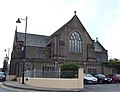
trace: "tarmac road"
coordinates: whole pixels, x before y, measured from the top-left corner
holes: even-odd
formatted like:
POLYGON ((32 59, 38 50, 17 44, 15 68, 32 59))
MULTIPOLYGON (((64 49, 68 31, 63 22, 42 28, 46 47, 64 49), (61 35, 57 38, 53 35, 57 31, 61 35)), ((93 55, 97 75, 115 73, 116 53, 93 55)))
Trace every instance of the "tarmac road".
POLYGON ((12 88, 4 86, 2 82, 0 82, 0 92, 43 92, 41 91, 36 91, 30 90, 32 91, 28 90, 25 90, 12 88))
MULTIPOLYGON (((36 89, 35 87, 29 86, 25 84, 22 84, 18 82, 14 81, 6 81, 3 83, 7 85, 2 85, 4 84, 0 83, 0 92, 42 92, 48 92, 48 89, 44 89, 44 91, 43 90, 43 88, 36 88, 39 90, 31 90, 31 88, 35 88, 36 89), (22 90, 25 89, 27 90, 22 90), (13 87, 10 87, 11 86, 13 87)), ((85 85, 84 89, 80 91, 78 92, 115 92, 120 92, 120 83, 116 83, 114 84, 95 84, 85 85)), ((62 91, 60 90, 55 90, 51 89, 51 91, 49 89, 49 92, 60 92, 62 91)), ((79 91, 77 91, 73 90, 75 91, 71 90, 66 90, 61 92, 65 92, 77 92, 79 91)))
POLYGON ((114 84, 99 84, 85 85, 85 87, 84 92, 120 92, 120 83, 116 83, 114 84))

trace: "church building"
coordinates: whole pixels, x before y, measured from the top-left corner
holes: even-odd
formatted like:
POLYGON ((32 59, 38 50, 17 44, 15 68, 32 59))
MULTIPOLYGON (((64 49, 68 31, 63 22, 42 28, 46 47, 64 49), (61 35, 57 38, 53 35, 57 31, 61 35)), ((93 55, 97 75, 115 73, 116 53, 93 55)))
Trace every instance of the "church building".
POLYGON ((93 74, 98 73, 104 73, 104 68, 103 70, 102 62, 108 61, 108 54, 106 49, 102 46, 98 40, 98 39, 95 40, 91 38, 91 37, 85 28, 76 14, 76 11, 74 16, 73 16, 71 20, 70 20, 60 28, 52 34, 49 36, 32 34, 26 33, 26 46, 24 45, 25 41, 25 33, 17 32, 17 29, 16 29, 14 38, 12 54, 11 53, 10 70, 10 74, 13 75, 21 76, 21 73, 22 69, 26 70, 24 71, 31 70, 50 71, 58 71, 60 67, 61 64, 68 63, 74 63, 79 65, 84 68, 84 72, 87 73, 93 74), (23 64, 24 64, 24 68, 23 69, 23 64), (25 47, 25 51, 24 49, 25 47))

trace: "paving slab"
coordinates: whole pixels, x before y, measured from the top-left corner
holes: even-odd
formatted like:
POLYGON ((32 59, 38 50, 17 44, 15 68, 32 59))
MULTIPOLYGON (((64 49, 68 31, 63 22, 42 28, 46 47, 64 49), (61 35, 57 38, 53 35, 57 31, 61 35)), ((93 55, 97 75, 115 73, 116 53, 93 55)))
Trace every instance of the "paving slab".
POLYGON ((32 86, 25 84, 23 84, 17 81, 4 81, 3 84, 5 86, 19 89, 28 90, 40 91, 44 91, 55 92, 83 92, 83 90, 81 89, 66 89, 52 88, 48 88, 38 87, 32 86))

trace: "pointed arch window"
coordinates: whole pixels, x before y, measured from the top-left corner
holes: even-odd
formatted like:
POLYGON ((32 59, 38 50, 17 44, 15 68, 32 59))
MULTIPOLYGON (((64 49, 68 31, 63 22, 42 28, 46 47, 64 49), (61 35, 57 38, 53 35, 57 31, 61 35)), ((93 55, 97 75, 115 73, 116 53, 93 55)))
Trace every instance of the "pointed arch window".
POLYGON ((70 39, 70 52, 73 53, 82 53, 83 48, 82 44, 82 40, 80 34, 76 31, 75 31, 71 34, 70 39))
POLYGON ((44 51, 41 51, 41 50, 37 52, 37 58, 42 59, 44 59, 44 51))

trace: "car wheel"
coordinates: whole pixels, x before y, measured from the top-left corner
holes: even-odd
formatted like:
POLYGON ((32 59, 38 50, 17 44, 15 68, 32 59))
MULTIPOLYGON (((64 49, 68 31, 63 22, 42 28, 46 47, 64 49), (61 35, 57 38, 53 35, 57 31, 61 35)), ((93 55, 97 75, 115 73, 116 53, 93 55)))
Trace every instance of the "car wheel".
POLYGON ((113 81, 112 79, 112 83, 115 83, 114 79, 113 81))
POLYGON ((87 80, 84 80, 84 84, 87 84, 87 80))
POLYGON ((99 80, 99 83, 102 84, 104 82, 101 80, 99 80))
POLYGON ((88 80, 84 80, 84 84, 88 84, 90 82, 88 80))

